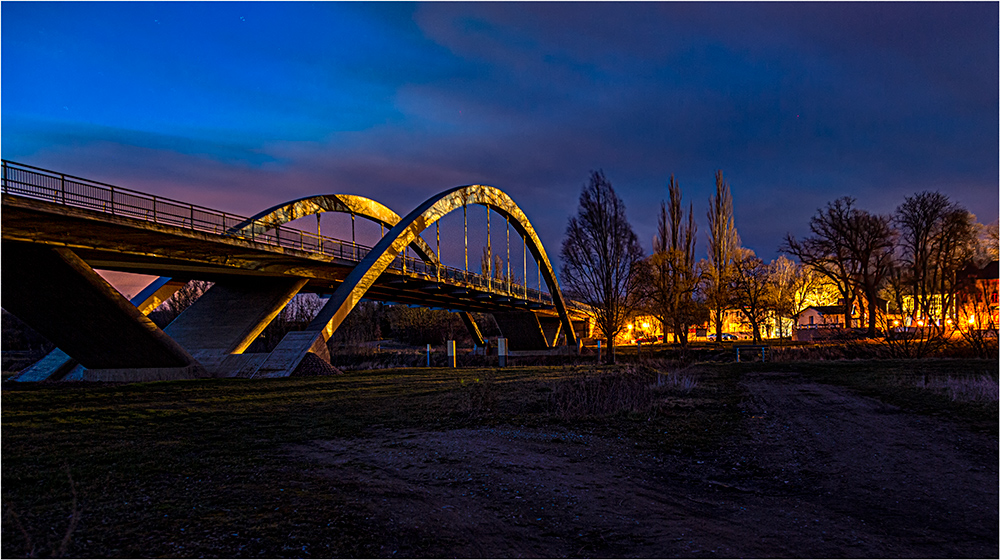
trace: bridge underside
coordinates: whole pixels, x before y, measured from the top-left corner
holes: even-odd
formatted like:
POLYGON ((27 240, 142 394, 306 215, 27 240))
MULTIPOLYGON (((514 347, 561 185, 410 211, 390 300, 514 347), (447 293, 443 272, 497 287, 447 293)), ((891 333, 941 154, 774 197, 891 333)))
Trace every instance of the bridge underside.
POLYGON ((4 244, 2 249, 3 295, 2 305, 34 328, 88 370, 92 380, 149 380, 205 377, 207 373, 190 353, 160 329, 70 250, 29 244, 4 244))
MULTIPOLYGON (((286 376, 307 350, 329 359, 324 343, 331 333, 324 331, 322 337, 291 334, 269 355, 246 355, 242 353, 296 293, 334 294, 359 262, 349 256, 262 244, 242 237, 217 234, 3 194, 3 306, 48 338, 60 348, 17 378, 22 380, 67 379, 135 380, 227 376, 286 376), (212 289, 162 331, 144 316, 183 284, 170 278, 198 278, 216 283, 212 289), (93 268, 161 276, 160 281, 130 303, 94 272, 93 268)), ((559 340, 561 320, 553 305, 527 296, 535 291, 522 286, 485 286, 478 275, 444 279, 425 270, 390 268, 383 271, 363 295, 365 299, 461 312, 463 319, 477 344, 485 342, 469 312, 494 314, 513 351, 549 348, 559 340)))

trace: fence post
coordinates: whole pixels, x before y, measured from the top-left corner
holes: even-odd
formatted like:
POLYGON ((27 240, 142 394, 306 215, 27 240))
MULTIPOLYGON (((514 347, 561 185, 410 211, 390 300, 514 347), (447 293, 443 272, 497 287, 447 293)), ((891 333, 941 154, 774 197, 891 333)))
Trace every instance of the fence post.
POLYGON ((426 366, 429 367, 431 366, 431 344, 427 344, 426 349, 426 366))
POLYGON ((597 340, 597 359, 598 365, 601 361, 602 357, 602 342, 599 338, 599 340, 597 340))
POLYGON ((498 339, 498 360, 500 368, 506 367, 507 361, 507 339, 502 337, 498 339))
POLYGON ((457 368, 456 344, 456 340, 448 340, 447 343, 447 350, 448 362, 451 368, 457 368))

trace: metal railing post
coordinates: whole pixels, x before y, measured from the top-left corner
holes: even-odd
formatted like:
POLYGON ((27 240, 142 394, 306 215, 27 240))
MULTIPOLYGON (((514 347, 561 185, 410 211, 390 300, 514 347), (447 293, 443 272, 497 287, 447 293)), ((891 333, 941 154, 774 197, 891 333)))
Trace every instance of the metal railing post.
POLYGON ((65 176, 64 174, 60 174, 61 184, 60 190, 61 194, 61 202, 64 206, 66 204, 65 199, 65 176))

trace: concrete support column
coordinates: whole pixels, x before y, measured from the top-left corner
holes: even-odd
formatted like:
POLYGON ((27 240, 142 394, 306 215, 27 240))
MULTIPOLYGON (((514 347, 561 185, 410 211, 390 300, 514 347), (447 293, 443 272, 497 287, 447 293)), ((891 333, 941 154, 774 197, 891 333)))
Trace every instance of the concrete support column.
POLYGON ((204 362, 215 375, 224 375, 228 373, 219 369, 223 360, 230 354, 241 354, 299 291, 308 282, 305 278, 249 278, 217 282, 190 307, 178 316, 164 331, 171 336, 185 348, 204 362))
POLYGON ((205 376, 204 370, 190 354, 161 330, 75 254, 67 248, 52 248, 35 244, 4 241, 2 247, 3 307, 17 316, 89 370, 87 379, 102 380, 134 380, 191 378, 205 376))
MULTIPOLYGON (((57 347, 40 360, 10 380, 17 381, 57 381, 64 378, 70 372, 80 364, 57 347)), ((130 300, 143 315, 147 315, 155 309, 184 285, 185 281, 173 279, 169 277, 160 277, 155 279, 145 288, 130 300)), ((81 371, 78 376, 83 379, 86 375, 81 371)))
POLYGON ((512 312, 492 313, 501 332, 508 341, 511 349, 519 351, 528 350, 543 350, 551 347, 546 339, 546 335, 538 317, 531 311, 514 311, 512 312))
POLYGON ((459 314, 468 331, 471 336, 474 343, 478 346, 485 346, 486 342, 477 324, 471 314, 471 313, 462 311, 459 314))
POLYGON ((555 346, 562 331, 563 322, 557 317, 539 317, 538 319, 546 340, 546 343, 551 347, 555 346))

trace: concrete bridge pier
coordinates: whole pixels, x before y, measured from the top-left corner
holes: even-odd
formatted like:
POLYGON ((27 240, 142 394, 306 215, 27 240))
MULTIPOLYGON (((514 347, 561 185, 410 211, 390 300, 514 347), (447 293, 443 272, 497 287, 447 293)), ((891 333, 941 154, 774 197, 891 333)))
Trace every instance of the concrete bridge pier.
POLYGON ((539 317, 538 319, 539 323, 549 347, 555 347, 558 342, 560 334, 562 334, 562 321, 557 317, 539 317))
POLYGON ((528 311, 514 311, 512 312, 496 312, 492 314, 501 332, 508 341, 510 349, 518 351, 527 350, 546 350, 552 346, 549 341, 553 340, 547 334, 535 313, 528 311))
POLYGON ((2 257, 3 307, 39 332, 86 369, 84 379, 99 381, 142 381, 206 377, 207 373, 192 355, 160 329, 133 304, 127 300, 70 249, 10 241, 4 241, 0 253, 2 257))
POLYGON ((165 328, 165 332, 196 357, 214 377, 234 377, 262 362, 267 355, 243 355, 245 350, 290 301, 309 282, 304 278, 261 278, 234 279, 216 282, 209 290, 165 328))
MULTIPOLYGON (((15 381, 56 381, 64 379, 82 380, 85 376, 85 368, 59 348, 55 349, 40 360, 11 379, 15 381)), ((187 282, 183 280, 178 280, 167 277, 158 277, 129 301, 144 315, 147 315, 169 298, 187 282)))
POLYGON ((481 332, 478 325, 470 313, 464 311, 459 313, 460 316, 475 344, 480 347, 486 347, 486 341, 481 332))

